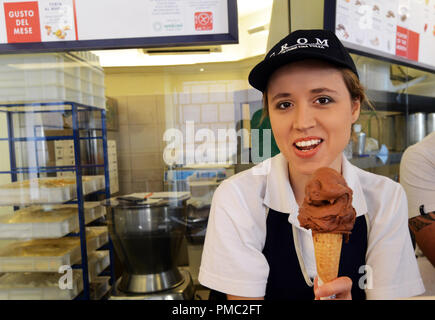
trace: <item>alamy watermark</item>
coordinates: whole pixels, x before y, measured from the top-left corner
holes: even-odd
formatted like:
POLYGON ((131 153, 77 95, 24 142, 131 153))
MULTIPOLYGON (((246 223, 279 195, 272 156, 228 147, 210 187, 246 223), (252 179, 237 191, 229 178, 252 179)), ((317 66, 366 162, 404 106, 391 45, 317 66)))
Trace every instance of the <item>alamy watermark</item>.
POLYGON ((185 126, 185 134, 182 130, 175 128, 171 128, 166 130, 163 135, 163 140, 167 143, 163 152, 163 160, 168 165, 185 165, 214 163, 227 164, 237 163, 240 164, 247 164, 251 163, 258 164, 271 157, 272 132, 271 129, 250 129, 242 128, 238 130, 221 128, 221 129, 214 130, 207 128, 201 128, 195 131, 195 125, 194 121, 186 121, 185 126))
POLYGON ((359 274, 363 274, 360 278, 358 282, 358 287, 362 290, 368 289, 372 289, 373 287, 373 270, 371 266, 369 265, 362 265, 361 267, 360 265, 358 272, 359 274))
POLYGON ((73 270, 71 266, 69 265, 63 265, 59 267, 58 272, 59 273, 64 274, 59 278, 58 283, 59 289, 64 290, 72 290, 73 288, 73 270))

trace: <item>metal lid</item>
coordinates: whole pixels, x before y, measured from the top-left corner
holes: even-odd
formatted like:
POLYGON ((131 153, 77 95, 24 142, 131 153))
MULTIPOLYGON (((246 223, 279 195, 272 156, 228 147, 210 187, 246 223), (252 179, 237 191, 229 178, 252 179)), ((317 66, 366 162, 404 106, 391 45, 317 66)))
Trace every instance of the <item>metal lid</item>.
POLYGON ((101 204, 105 206, 127 208, 139 208, 150 207, 169 206, 178 205, 183 202, 190 198, 190 192, 156 192, 152 193, 135 193, 128 195, 103 200, 101 204))
POLYGON ((182 201, 187 200, 191 197, 190 192, 179 192, 176 191, 172 192, 156 192, 152 193, 149 197, 151 199, 163 199, 171 201, 182 201))
POLYGON ((120 208, 131 208, 129 209, 138 208, 144 208, 155 207, 168 206, 169 204, 167 200, 161 199, 151 199, 149 198, 145 199, 137 197, 127 196, 121 196, 104 200, 100 203, 104 206, 120 208))

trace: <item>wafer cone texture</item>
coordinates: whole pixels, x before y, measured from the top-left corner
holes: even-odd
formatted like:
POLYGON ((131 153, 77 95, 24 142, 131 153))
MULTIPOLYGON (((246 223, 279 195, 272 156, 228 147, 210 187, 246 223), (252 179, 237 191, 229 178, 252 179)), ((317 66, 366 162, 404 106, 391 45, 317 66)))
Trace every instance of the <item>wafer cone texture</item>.
POLYGON ((342 234, 328 233, 313 233, 313 241, 315 253, 317 270, 318 275, 322 282, 325 283, 335 279, 338 275, 339 264, 342 244, 342 234))

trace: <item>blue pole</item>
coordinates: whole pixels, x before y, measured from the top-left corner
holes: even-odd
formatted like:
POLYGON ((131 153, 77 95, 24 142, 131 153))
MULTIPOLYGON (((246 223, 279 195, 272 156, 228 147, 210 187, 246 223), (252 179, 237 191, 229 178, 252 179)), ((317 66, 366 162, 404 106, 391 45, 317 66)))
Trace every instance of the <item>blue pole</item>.
POLYGON ((83 298, 87 300, 91 299, 90 298, 89 289, 89 281, 88 260, 86 238, 86 229, 84 213, 84 204, 82 184, 82 173, 81 158, 80 141, 79 137, 80 135, 77 114, 77 106, 73 102, 72 107, 72 113, 73 131, 75 156, 76 172, 77 195, 79 216, 80 235, 81 249, 81 255, 82 259, 81 263, 83 275, 83 285, 84 289, 83 298))
MULTIPOLYGON (((34 143, 36 158, 36 166, 39 170, 39 158, 38 145, 38 141, 36 140, 35 139, 34 143)), ((37 126, 36 126, 32 129, 34 129, 34 135, 36 138, 37 134, 37 126)), ((38 169, 37 175, 38 179, 40 176, 40 172, 38 169)), ((42 130, 42 127, 41 128, 42 130)))
MULTIPOLYGON (((4 140, 21 142, 42 141, 50 141, 67 140, 71 140, 75 137, 71 136, 44 136, 42 137, 30 137, 8 138, 0 138, 0 141, 6 141, 4 140)), ((95 137, 81 137, 78 139, 83 140, 102 140, 102 137, 97 136, 95 137)))
MULTIPOLYGON (((9 111, 7 114, 8 136, 8 140, 10 159, 10 166, 11 182, 16 182, 17 180, 17 173, 15 172, 16 168, 16 156, 15 149, 14 134, 13 117, 13 113, 9 111)), ((19 210, 19 206, 14 206, 13 209, 15 211, 19 210)))
POLYGON ((13 120, 13 116, 12 112, 8 112, 7 114, 8 134, 8 139, 10 158, 11 182, 12 181, 13 182, 17 181, 17 174, 13 172, 16 168, 16 155, 15 150, 14 133, 13 120))
MULTIPOLYGON (((17 107, 37 107, 48 106, 69 105, 73 105, 85 108, 85 109, 90 110, 98 111, 101 110, 100 108, 79 103, 75 102, 67 101, 60 101, 56 102, 50 102, 22 103, 2 104, 1 103, 1 107, 6 107, 4 108, 12 107, 10 108, 17 107)), ((79 112, 85 111, 83 110, 76 110, 79 112)), ((64 112, 64 109, 60 110, 64 112)), ((36 110, 31 111, 34 112, 38 110, 36 110)))

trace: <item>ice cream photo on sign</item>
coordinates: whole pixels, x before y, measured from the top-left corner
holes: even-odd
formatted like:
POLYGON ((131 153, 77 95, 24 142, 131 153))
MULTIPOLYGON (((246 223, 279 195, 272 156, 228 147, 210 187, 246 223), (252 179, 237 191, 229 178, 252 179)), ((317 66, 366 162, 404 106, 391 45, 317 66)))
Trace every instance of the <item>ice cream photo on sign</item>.
POLYGON ((47 0, 39 1, 41 25, 41 37, 43 41, 59 41, 78 40, 76 34, 74 5, 72 0, 57 1, 47 0))

